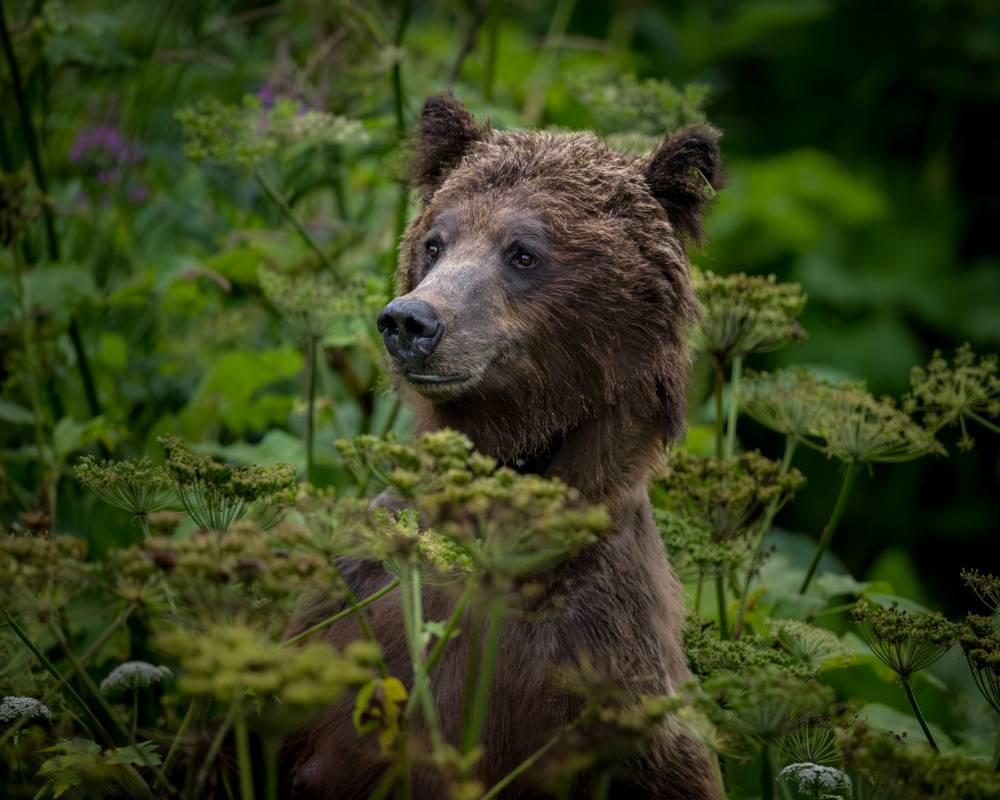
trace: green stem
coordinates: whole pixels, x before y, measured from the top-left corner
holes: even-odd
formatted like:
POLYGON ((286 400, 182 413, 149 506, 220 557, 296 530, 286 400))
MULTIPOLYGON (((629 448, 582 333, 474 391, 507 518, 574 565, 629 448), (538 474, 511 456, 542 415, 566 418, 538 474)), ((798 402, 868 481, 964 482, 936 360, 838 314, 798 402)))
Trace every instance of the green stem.
POLYGON ((966 414, 980 424, 997 433, 1000 433, 1000 426, 996 425, 980 415, 971 411, 967 411, 966 414))
POLYGON ((489 611, 489 622, 486 634, 486 640, 477 676, 474 676, 475 688, 469 713, 461 734, 462 752, 468 753, 479 744, 485 724, 494 675, 502 628, 504 606, 502 600, 494 600, 489 611))
POLYGON ((493 98, 493 87, 495 78, 500 22, 500 15, 499 2, 491 0, 487 14, 487 41, 486 62, 484 70, 483 89, 483 99, 487 102, 491 102, 493 98))
POLYGON ((770 748, 767 744, 762 745, 761 760, 760 782, 761 792, 761 800, 774 800, 774 776, 769 752, 770 748))
POLYGON ((855 478, 860 468, 860 463, 853 462, 846 465, 844 478, 840 493, 830 518, 818 544, 815 555, 800 589, 800 594, 805 594, 822 556, 829 544, 835 532, 846 505, 855 478))
POLYGON ((728 419, 726 432, 725 453, 725 458, 732 458, 735 450, 735 436, 738 407, 738 397, 741 378, 743 355, 738 355, 733 358, 731 367, 730 400, 728 412, 728 419))
MULTIPOLYGON (((192 700, 179 728, 171 742, 171 746, 161 768, 161 774, 168 778, 181 753, 181 747, 189 731, 194 723, 210 706, 210 702, 203 697, 196 697, 192 700)), ((160 790, 162 782, 158 779, 154 785, 154 790, 160 790)))
MULTIPOLYGON (((145 751, 138 747, 138 743, 127 726, 123 724, 95 682, 75 655, 65 635, 54 619, 49 621, 49 629, 59 644, 67 658, 76 669, 77 673, 91 694, 95 698, 106 714, 114 723, 128 743, 137 753, 144 766, 152 772, 168 792, 174 795, 177 791, 165 776, 160 768, 151 761, 145 751)), ((143 783, 147 791, 148 787, 143 783)), ((149 796, 153 797, 150 791, 149 796)))
POLYGON ((565 34, 577 0, 557 0, 539 59, 530 79, 523 114, 529 125, 537 125, 544 105, 546 91, 552 83, 551 75, 554 68, 558 51, 555 40, 565 34))
POLYGON ((909 680, 909 676, 903 675, 899 675, 908 699, 918 721, 931 747, 937 753, 941 753, 932 736, 923 716, 911 687, 909 680))
MULTIPOLYGON (((56 680, 55 684, 39 701, 44 704, 63 688, 76 704, 92 727, 91 736, 95 730, 107 747, 114 747, 114 741, 86 703, 75 690, 67 683, 77 670, 75 666, 64 675, 61 675, 9 612, 4 608, 4 613, 11 628, 42 665, 56 680)), ((81 663, 85 664, 97 653, 118 629, 138 605, 132 602, 113 624, 112 623, 83 656, 81 663)), ((0 746, 19 729, 30 717, 24 716, 0 737, 0 746)))
POLYGON ((281 643, 281 648, 292 646, 331 625, 355 613, 361 609, 377 600, 400 585, 398 578, 381 590, 348 608, 320 622, 295 636, 288 639, 281 643))
POLYGON ((139 700, 138 696, 139 694, 138 689, 133 689, 133 714, 131 732, 132 738, 135 738, 138 728, 138 710, 139 700))
POLYGON ((715 358, 713 362, 716 378, 714 389, 715 411, 715 457, 721 460, 723 456, 724 431, 723 426, 723 389, 725 381, 724 376, 724 363, 721 359, 715 358))
POLYGON ((202 797, 201 791, 208 776, 212 763, 215 759, 229 730, 232 726, 239 709, 239 700, 230 709, 225 720, 220 726, 208 749, 204 761, 199 768, 195 781, 194 791, 189 795, 193 797, 202 797))
POLYGON ((998 769, 998 762, 1000 762, 1000 728, 998 728, 997 738, 995 743, 992 762, 991 776, 996 776, 998 769))
POLYGON ((279 783, 278 766, 278 751, 277 740, 272 736, 265 736, 263 739, 265 784, 264 788, 265 794, 265 800, 278 800, 278 787, 279 783))
POLYGON ((315 377, 316 367, 316 350, 317 340, 315 336, 307 335, 305 343, 305 390, 307 406, 303 429, 303 436, 306 455, 306 471, 302 481, 307 483, 313 478, 314 454, 315 391, 316 383, 315 377))
POLYGON ((610 769, 605 769, 599 774, 595 784, 593 795, 593 800, 607 800, 610 790, 613 773, 610 769))
MULTIPOLYGON (((42 165, 36 136, 23 90, 18 62, 14 53, 2 5, 0 7, 0 46, 8 63, 11 75, 11 85, 20 116, 25 147, 38 188, 44 194, 48 194, 47 178, 42 165)), ((92 376, 77 323, 74 317, 70 322, 69 328, 70 338, 74 348, 89 408, 92 416, 100 416, 101 410, 92 376)), ((50 260, 57 262, 62 260, 51 208, 45 204, 43 213, 50 260)))
POLYGON ((726 608, 725 588, 723 575, 719 575, 716 579, 716 598, 718 607, 720 634, 722 640, 729 638, 729 632, 726 608))
MULTIPOLYGON (((355 615, 366 639, 374 644, 378 644, 377 640, 354 595, 348 584, 338 575, 337 580, 337 584, 344 593, 346 599, 351 610, 355 615)), ((389 674, 385 664, 383 658, 379 656, 377 665, 383 679, 388 678, 389 674)))
POLYGON ((451 638, 452 633, 459 622, 470 600, 469 593, 465 592, 459 599, 442 635, 436 643, 435 646, 427 660, 427 668, 428 672, 432 671, 437 662, 451 638))
POLYGON ((556 744, 563 735, 565 731, 560 731, 541 747, 523 761, 500 780, 483 795, 479 800, 491 800, 495 797, 519 776, 527 770, 534 764, 550 749, 556 744))
MULTIPOLYGON (((423 628, 422 609, 422 600, 420 592, 420 574, 417 566, 411 566, 409 586, 404 585, 401 595, 404 620, 414 678, 413 688, 411 698, 420 698, 414 702, 422 704, 434 754, 440 753, 443 743, 436 715, 436 709, 430 691, 427 667, 421 656, 422 645, 421 636, 423 628)), ((411 712, 410 703, 408 699, 406 712, 411 712)))
POLYGON ((284 196, 276 188, 263 174, 260 170, 255 170, 252 175, 263 190, 277 206, 286 220, 290 222, 308 246, 315 252, 324 268, 332 274, 336 275, 336 270, 329 258, 309 232, 302 220, 291 207, 284 196))
POLYGON ((250 754, 248 729, 246 719, 243 713, 238 713, 235 719, 234 729, 235 737, 235 743, 239 768, 239 776, 241 800, 254 800, 253 765, 250 754))
MULTIPOLYGON (((406 131, 406 123, 404 113, 403 94, 400 62, 397 60, 392 69, 393 92, 397 131, 401 137, 406 131)), ((395 35, 394 42, 396 48, 401 48, 412 11, 412 0, 404 0, 401 4, 399 12, 400 14, 395 35)))

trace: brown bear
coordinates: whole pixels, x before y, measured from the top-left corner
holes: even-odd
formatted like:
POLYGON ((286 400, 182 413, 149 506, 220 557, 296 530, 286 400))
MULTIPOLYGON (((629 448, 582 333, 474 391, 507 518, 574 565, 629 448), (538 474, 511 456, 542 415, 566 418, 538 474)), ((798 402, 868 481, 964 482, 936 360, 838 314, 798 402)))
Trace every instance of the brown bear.
MULTIPOLYGON (((379 315, 393 383, 415 410, 415 433, 450 427, 464 434, 483 452, 514 469, 560 479, 609 511, 615 527, 549 575, 544 585, 560 595, 559 612, 537 619, 505 619, 477 777, 489 788, 580 714, 583 700, 552 685, 553 665, 585 663, 634 694, 669 694, 691 677, 681 643, 684 621, 681 587, 666 558, 647 496, 649 476, 683 432, 690 357, 685 337, 699 316, 684 245, 703 241, 700 215, 708 194, 721 183, 716 131, 707 125, 689 126, 667 137, 650 158, 610 150, 592 133, 500 132, 480 125, 453 96, 431 97, 423 109, 413 180, 422 204, 402 243, 397 278, 400 294, 379 315)), ((283 742, 287 789, 295 798, 367 798, 386 772, 369 737, 358 738, 348 708, 341 705, 283 742)), ((608 797, 696 799, 720 797, 710 762, 700 746, 665 729, 614 777, 608 797)), ((445 741, 457 743, 466 659, 462 635, 446 649, 430 678, 445 741)), ((365 609, 391 674, 404 680, 411 671, 396 591, 365 609)), ((382 589, 391 578, 373 562, 345 563, 342 573, 359 599, 382 589)), ((446 796, 438 775, 429 769, 414 775, 411 798, 433 800, 446 796)), ((428 589, 424 597, 425 619, 448 619, 453 605, 447 594, 428 589)), ((548 797, 545 788, 523 776, 503 790, 503 798, 548 797)), ((340 647, 362 634, 356 620, 349 618, 327 629, 326 637, 340 647)), ((303 613, 297 631, 332 614, 330 606, 303 613)), ((590 797, 594 781, 583 775, 573 786, 572 797, 590 797)))

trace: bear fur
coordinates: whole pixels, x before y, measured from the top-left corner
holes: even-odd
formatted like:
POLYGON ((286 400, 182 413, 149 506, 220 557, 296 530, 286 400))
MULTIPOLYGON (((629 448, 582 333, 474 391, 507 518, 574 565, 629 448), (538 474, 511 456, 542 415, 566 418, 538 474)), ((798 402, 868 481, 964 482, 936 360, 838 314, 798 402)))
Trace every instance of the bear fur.
MULTIPOLYGON (((670 694, 691 677, 681 643, 684 620, 681 586, 666 559, 647 495, 649 474, 662 463, 666 447, 683 435, 690 359, 686 338, 701 313, 690 280, 685 245, 704 240, 700 218, 709 185, 722 186, 716 131, 707 125, 689 126, 667 137, 649 158, 610 150, 593 133, 499 132, 480 125, 454 97, 445 94, 426 101, 412 177, 421 205, 404 238, 397 275, 399 295, 378 320, 385 334, 393 383, 415 412, 415 435, 447 427, 465 434, 478 450, 515 469, 561 479, 589 501, 606 505, 615 527, 544 578, 545 593, 560 599, 553 614, 505 621, 477 776, 488 789, 580 714, 582 698, 552 685, 553 667, 583 664, 631 693, 670 694)), ((366 798, 385 774, 371 737, 358 738, 347 705, 340 705, 283 742, 285 789, 292 798, 366 798)), ((666 730, 614 777, 609 797, 700 800, 720 797, 708 757, 698 745, 666 730)), ((457 744, 466 660, 465 635, 448 645, 430 678, 445 741, 457 744)), ((391 674, 405 681, 411 673, 397 590, 364 609, 391 674)), ((359 600, 383 588, 391 579, 377 563, 349 560, 341 572, 359 600)), ((415 800, 436 800, 446 795, 436 772, 416 770, 410 790, 415 800)), ((445 593, 427 587, 423 599, 425 619, 447 620, 455 602, 445 593)), ((327 629, 323 635, 339 648, 362 635, 353 616, 327 629)), ((503 798, 538 798, 552 796, 524 775, 504 789, 503 798)), ((289 636, 336 612, 330 605, 304 610, 289 636)), ((572 797, 590 797, 594 778, 583 776, 574 784, 572 797)))

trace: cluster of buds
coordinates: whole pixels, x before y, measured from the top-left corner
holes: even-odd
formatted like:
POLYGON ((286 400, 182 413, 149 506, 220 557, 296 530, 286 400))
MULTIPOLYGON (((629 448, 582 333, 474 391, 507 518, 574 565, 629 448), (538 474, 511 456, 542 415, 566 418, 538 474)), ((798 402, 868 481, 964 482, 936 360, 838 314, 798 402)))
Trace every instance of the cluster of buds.
POLYGON ((177 112, 176 119, 183 126, 187 156, 196 161, 211 157, 236 167, 255 169, 268 157, 286 147, 295 155, 318 147, 344 144, 350 142, 364 143, 368 138, 361 123, 322 111, 304 108, 300 102, 282 98, 267 106, 258 95, 246 95, 240 105, 225 105, 211 98, 177 112))
POLYGON ((56 586, 66 593, 90 584, 99 565, 86 563, 87 546, 85 541, 69 537, 59 537, 53 540, 29 535, 11 535, 0 528, 0 597, 5 605, 9 602, 14 606, 13 594, 24 594, 33 595, 56 586))
POLYGON ((819 669, 801 660, 783 648, 775 648, 773 638, 744 633, 738 640, 720 638, 718 630, 697 617, 689 618, 684 638, 684 645, 693 673, 701 679, 741 673, 746 670, 773 669, 796 680, 802 681, 814 679, 819 669))
POLYGON ((911 614, 899 608, 898 601, 893 601, 892 606, 873 608, 863 600, 855 606, 852 612, 866 642, 877 657, 903 679, 936 662, 956 643, 961 627, 949 621, 939 613, 927 614, 911 614))
POLYGON ((705 310, 701 348, 711 355, 717 365, 724 364, 736 357, 758 352, 771 351, 791 342, 804 342, 808 336, 796 319, 805 306, 806 298, 799 284, 777 282, 775 276, 749 276, 743 273, 721 276, 709 271, 692 270, 692 279, 699 298, 705 310))
POLYGON ((958 640, 969 664, 977 687, 994 710, 1000 713, 1000 635, 992 618, 969 614, 967 620, 968 628, 958 635, 958 640))
POLYGON ((663 505, 674 513, 703 522, 711 528, 713 542, 731 541, 741 538, 746 539, 759 532, 760 526, 789 501, 805 483, 805 479, 796 468, 781 475, 781 465, 762 456, 759 451, 748 452, 730 459, 701 458, 679 448, 671 454, 655 484, 654 498, 662 498, 663 505))
POLYGON ((372 679, 378 647, 367 642, 352 642, 342 654, 326 641, 314 639, 295 647, 285 648, 251 625, 240 623, 214 626, 207 630, 180 629, 160 631, 153 642, 156 649, 179 664, 178 688, 185 694, 212 698, 227 704, 233 704, 249 691, 259 696, 274 696, 284 704, 304 709, 321 707, 330 703, 350 688, 358 688, 372 679))
POLYGON ((103 461, 99 463, 91 456, 84 456, 74 470, 77 480, 108 503, 140 517, 145 517, 166 507, 174 497, 174 484, 165 468, 154 466, 148 456, 143 456, 140 460, 130 459, 123 461, 103 461))

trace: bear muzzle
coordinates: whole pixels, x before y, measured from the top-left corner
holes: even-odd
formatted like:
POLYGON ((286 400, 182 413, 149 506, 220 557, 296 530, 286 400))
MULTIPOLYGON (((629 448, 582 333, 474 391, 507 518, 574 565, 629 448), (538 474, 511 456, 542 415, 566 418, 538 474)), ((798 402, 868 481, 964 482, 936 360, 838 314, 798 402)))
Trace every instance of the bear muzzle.
POLYGON ((435 375, 427 367, 427 361, 434 352, 444 332, 444 323, 439 319, 433 307, 424 301, 401 298, 396 298, 384 307, 377 319, 377 330, 383 334, 386 351, 398 361, 402 372, 407 378, 416 383, 440 383, 452 381, 460 376, 435 375))

